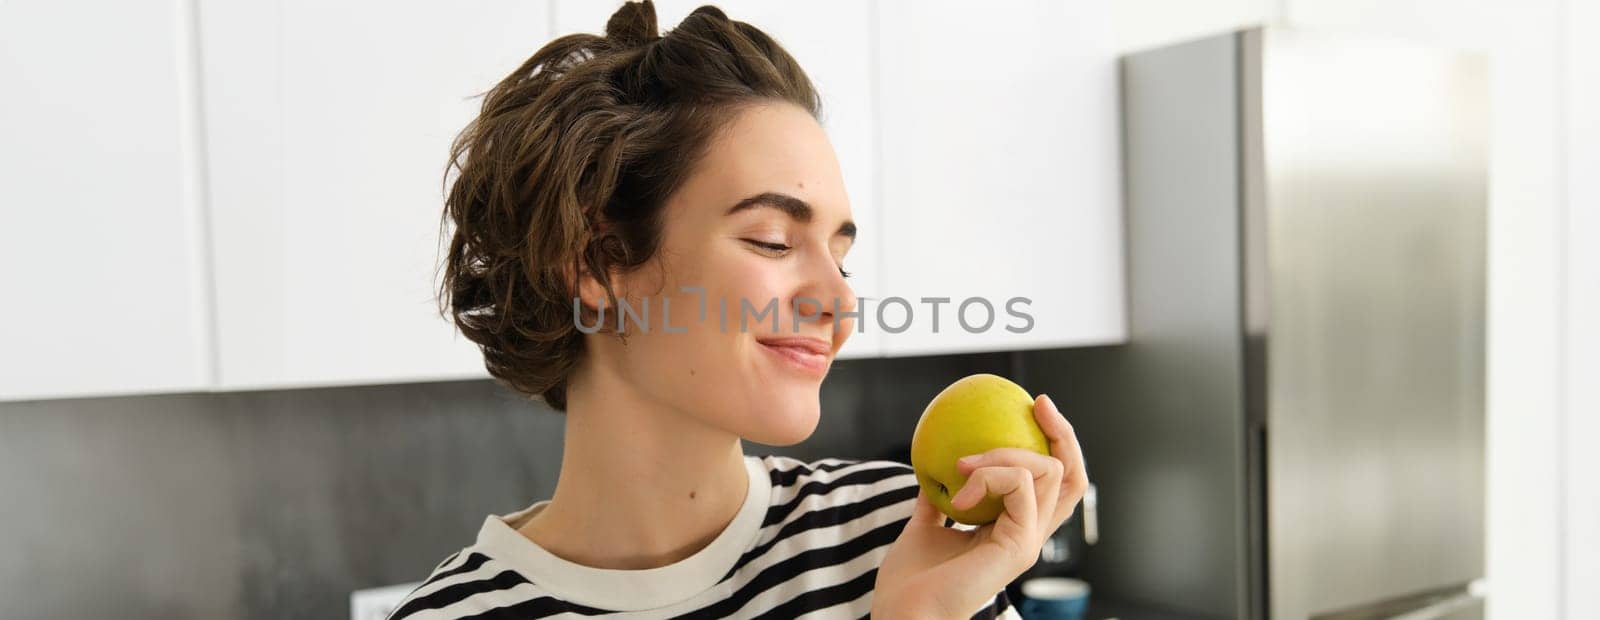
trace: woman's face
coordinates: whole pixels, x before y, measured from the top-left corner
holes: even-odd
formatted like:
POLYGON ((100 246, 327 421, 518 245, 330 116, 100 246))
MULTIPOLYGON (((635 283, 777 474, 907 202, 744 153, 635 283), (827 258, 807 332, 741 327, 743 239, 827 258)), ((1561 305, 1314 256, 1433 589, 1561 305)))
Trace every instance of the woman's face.
MULTIPOLYGON (((745 108, 713 140, 706 155, 665 208, 659 252, 651 264, 622 276, 617 293, 638 311, 648 297, 650 331, 644 334, 630 318, 626 346, 606 334, 587 336, 594 363, 607 364, 644 397, 679 413, 765 445, 790 445, 808 438, 819 420, 819 387, 833 359, 855 327, 854 318, 840 315, 857 309, 854 294, 841 272, 855 235, 849 204, 832 146, 820 125, 798 106, 776 103, 745 108), (664 322, 663 301, 670 310, 670 325, 664 322)), ((617 315, 608 309, 606 320, 614 329, 617 315)))

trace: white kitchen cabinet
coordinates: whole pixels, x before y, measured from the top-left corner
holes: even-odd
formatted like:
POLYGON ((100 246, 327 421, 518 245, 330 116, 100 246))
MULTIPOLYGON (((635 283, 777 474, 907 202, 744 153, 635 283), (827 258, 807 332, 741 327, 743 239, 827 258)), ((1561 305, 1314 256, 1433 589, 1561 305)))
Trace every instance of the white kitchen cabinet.
MULTIPOLYGON (((878 297, 883 284, 880 246, 882 231, 876 192, 876 166, 871 54, 871 3, 848 0, 830 0, 800 4, 752 0, 733 0, 716 3, 731 19, 751 23, 777 40, 803 68, 822 97, 822 123, 837 154, 859 236, 844 264, 851 273, 850 283, 859 297, 878 297)), ((582 32, 603 34, 606 21, 623 2, 615 1, 558 0, 555 9, 553 36, 582 32)), ((840 358, 872 357, 881 354, 881 334, 869 326, 853 334, 839 354, 840 358)), ((701 0, 667 0, 655 3, 659 30, 663 33, 677 26, 694 8, 707 3, 701 0)))
MULTIPOLYGON (((906 330, 883 335, 884 351, 891 356, 1108 344, 1126 341, 1120 194, 1118 97, 1111 23, 1105 6, 1089 2, 1006 2, 985 3, 981 11, 961 2, 880 3, 876 20, 881 167, 880 186, 884 292, 909 301, 905 305, 879 304, 888 327, 906 330), (970 299, 986 300, 994 312, 994 324, 972 334, 958 320, 960 305, 970 299), (1031 328, 1020 334, 1005 329, 1031 326, 1007 313, 1007 301, 1019 296, 1032 301, 1013 308, 1032 317, 1031 328), (922 298, 949 298, 936 310, 922 298)), ((980 329, 987 319, 981 301, 967 304, 967 326, 980 329)))
POLYGON ((299 0, 245 3, 202 1, 200 6, 215 268, 220 389, 395 382, 487 376, 479 351, 436 312, 436 267, 444 249, 438 226, 443 207, 443 177, 450 141, 474 116, 485 92, 549 39, 548 3, 507 1, 474 4, 359 2, 322 3, 299 0))
POLYGON ((0 247, 0 400, 203 390, 210 380, 209 333, 197 126, 192 115, 195 70, 192 22, 182 3, 149 4, 108 1, 61 3, 36 0, 0 2, 0 247))
MULTIPOLYGON (((6 353, 0 398, 402 382, 486 376, 479 351, 435 311, 444 174, 450 141, 475 115, 481 94, 556 35, 600 31, 619 2, 499 2, 465 11, 449 4, 315 3, 297 0, 244 4, 200 0, 150 12, 108 3, 98 13, 116 18, 83 23, 76 13, 35 2, 1 4, 4 84, 16 95, 3 99, 4 284, 17 300, 0 313, 6 353)), ((733 18, 760 25, 798 58, 823 96, 823 125, 833 141, 861 234, 847 262, 857 294, 870 298, 865 332, 853 336, 843 358, 1097 344, 1123 339, 1114 77, 1106 18, 1091 8, 1051 3, 997 4, 977 13, 955 3, 934 6, 838 0, 797 6, 741 0, 720 4, 733 18), (960 331, 954 312, 967 297, 984 297, 996 308, 995 326, 980 335, 960 331), (885 334, 874 310, 890 295, 910 300, 915 319, 906 333, 885 334), (1006 299, 1030 296, 1031 332, 1007 333, 1006 299), (951 297, 934 332, 924 296, 951 297)), ((671 0, 658 4, 661 28, 671 29, 700 2, 671 0)))

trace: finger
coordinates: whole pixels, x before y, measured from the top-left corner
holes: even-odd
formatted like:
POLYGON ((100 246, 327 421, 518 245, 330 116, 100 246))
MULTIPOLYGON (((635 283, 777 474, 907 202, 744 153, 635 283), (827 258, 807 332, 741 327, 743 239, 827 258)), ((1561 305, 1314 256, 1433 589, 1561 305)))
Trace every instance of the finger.
POLYGON ((1038 518, 1038 506, 1032 474, 1025 468, 1010 466, 990 466, 977 469, 951 500, 952 507, 963 510, 974 506, 984 498, 990 496, 1002 497, 1004 509, 1007 515, 1025 529, 1032 531, 1038 518))
POLYGON ((918 524, 927 524, 942 527, 944 522, 944 515, 931 502, 923 489, 919 486, 912 513, 907 525, 918 524))
POLYGON ((1042 394, 1036 398, 1034 409, 1035 418, 1048 440, 1051 453, 1063 465, 1063 475, 1057 492, 1058 499, 1050 516, 1052 523, 1059 525, 1069 517, 1088 486, 1088 479, 1080 445, 1073 428, 1049 396, 1042 394))
MULTIPOLYGON (((1061 492, 1065 466, 1058 458, 1041 454, 1028 449, 1004 447, 990 450, 958 460, 957 468, 960 473, 967 474, 979 467, 988 466, 1013 466, 1026 468, 1033 477, 1039 514, 1053 517, 1057 512, 1056 508, 1061 492)), ((1052 521, 1046 524, 1053 529, 1061 521, 1052 521)))
POLYGON ((1026 448, 1002 447, 957 459, 957 471, 966 476, 981 466, 1009 466, 1022 467, 1030 471, 1036 480, 1041 480, 1051 476, 1058 483, 1063 470, 1063 463, 1052 455, 1045 455, 1026 448))

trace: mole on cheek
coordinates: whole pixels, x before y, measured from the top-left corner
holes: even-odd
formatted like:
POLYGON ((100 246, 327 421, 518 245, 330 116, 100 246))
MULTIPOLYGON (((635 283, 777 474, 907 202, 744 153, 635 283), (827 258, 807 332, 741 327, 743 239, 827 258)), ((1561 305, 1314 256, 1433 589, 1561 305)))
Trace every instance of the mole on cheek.
POLYGON ((689 495, 689 499, 693 499, 697 496, 695 491, 691 491, 689 495))

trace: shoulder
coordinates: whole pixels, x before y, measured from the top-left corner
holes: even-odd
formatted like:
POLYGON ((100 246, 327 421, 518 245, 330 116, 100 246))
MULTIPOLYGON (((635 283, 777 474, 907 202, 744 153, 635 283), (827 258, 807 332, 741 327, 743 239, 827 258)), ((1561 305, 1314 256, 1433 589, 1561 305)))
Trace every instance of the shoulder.
POLYGON ((456 610, 475 594, 493 589, 497 573, 493 560, 469 547, 451 554, 436 565, 425 579, 414 587, 391 611, 387 618, 393 620, 406 618, 437 617, 448 611, 456 610))
POLYGON ((771 478, 770 500, 752 555, 768 554, 786 556, 816 549, 830 549, 833 556, 841 557, 875 553, 896 538, 911 514, 917 492, 916 478, 911 468, 903 463, 875 460, 829 459, 804 461, 782 456, 761 457, 771 478))
POLYGON ((433 620, 470 617, 492 612, 511 613, 520 618, 537 618, 564 612, 604 612, 565 602, 550 596, 516 571, 504 565, 475 547, 468 547, 448 556, 436 566, 425 580, 421 582, 394 607, 387 620, 433 620))
POLYGON ((772 486, 771 505, 767 524, 795 517, 807 510, 853 507, 852 512, 859 513, 889 506, 904 507, 906 517, 917 493, 917 479, 911 467, 903 463, 884 460, 863 460, 831 458, 809 461, 780 456, 768 456, 762 458, 767 467, 772 486))
MULTIPOLYGON (((830 506, 841 512, 857 515, 886 508, 883 512, 907 521, 913 509, 918 489, 916 474, 910 465, 894 461, 828 458, 808 462, 784 456, 761 457, 766 464, 772 480, 772 510, 763 526, 804 515, 807 508, 830 506)), ((953 529, 972 530, 975 526, 965 525, 947 518, 944 525, 953 529)))
POLYGON ((826 458, 810 461, 804 461, 788 456, 771 455, 760 457, 772 477, 774 487, 791 486, 798 482, 848 480, 859 481, 869 477, 876 479, 895 476, 910 476, 910 481, 915 484, 915 475, 911 466, 896 461, 837 458, 826 458), (877 472, 872 474, 863 472, 877 472))

